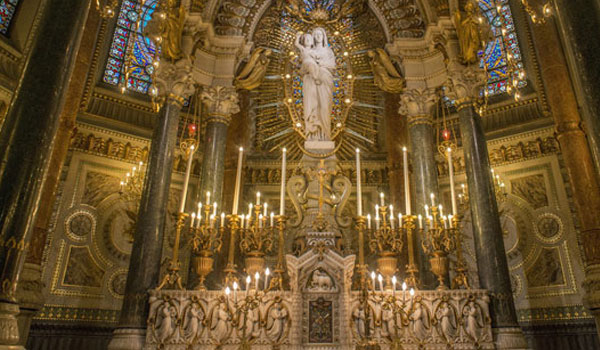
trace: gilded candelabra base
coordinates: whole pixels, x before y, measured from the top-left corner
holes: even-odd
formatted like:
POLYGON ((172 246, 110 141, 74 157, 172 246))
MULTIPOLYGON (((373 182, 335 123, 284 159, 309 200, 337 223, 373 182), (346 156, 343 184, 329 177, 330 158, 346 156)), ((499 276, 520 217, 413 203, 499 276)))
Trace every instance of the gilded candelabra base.
POLYGON ((373 340, 364 339, 357 344, 355 348, 357 350, 380 350, 381 348, 377 341, 373 340))
POLYGON ((398 259, 393 253, 389 252, 384 252, 377 260, 378 269, 385 279, 385 283, 386 289, 392 290, 392 276, 394 276, 397 271, 397 265, 398 259))
POLYGON ((205 281, 208 274, 213 271, 213 266, 214 260, 210 251, 203 251, 200 256, 194 256, 192 259, 192 263, 195 271, 199 279, 197 284, 195 288, 197 290, 206 290, 205 281))
POLYGON ((471 289, 467 273, 468 271, 466 267, 463 262, 457 262, 457 264, 455 270, 455 275, 452 281, 452 289, 460 289, 462 288, 467 289, 471 289))
POLYGON ((261 274, 263 270, 264 272, 266 262, 265 261, 264 254, 261 252, 252 252, 245 258, 246 270, 249 276, 253 276, 257 273, 261 274))
POLYGON ((431 268, 431 272, 435 275, 438 280, 439 286, 438 284, 437 290, 447 290, 449 286, 446 286, 444 281, 445 277, 448 273, 449 265, 447 254, 443 251, 434 251, 430 260, 431 268))
POLYGON ((418 269, 414 263, 411 263, 406 266, 406 276, 404 281, 406 284, 408 288, 413 288, 417 289, 419 286, 419 281, 417 277, 418 271, 418 269))
POLYGON ((157 288, 159 291, 165 287, 172 288, 176 287, 180 290, 183 290, 182 280, 181 276, 179 272, 180 270, 181 264, 179 260, 179 246, 180 242, 181 234, 187 215, 186 213, 179 213, 178 218, 176 225, 176 234, 175 241, 172 258, 167 269, 167 273, 157 288))

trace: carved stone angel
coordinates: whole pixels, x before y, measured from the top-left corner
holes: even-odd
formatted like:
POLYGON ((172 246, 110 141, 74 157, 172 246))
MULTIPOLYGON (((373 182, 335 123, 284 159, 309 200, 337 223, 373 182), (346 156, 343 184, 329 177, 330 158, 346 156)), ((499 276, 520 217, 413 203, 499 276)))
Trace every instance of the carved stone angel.
POLYGON ((474 341, 478 341, 481 335, 481 331, 484 327, 484 318, 483 313, 480 306, 473 301, 469 301, 464 307, 462 312, 463 316, 464 328, 466 334, 474 341))
POLYGON ((247 90, 251 90, 259 86, 262 82, 266 73, 268 64, 269 64, 270 60, 269 56, 272 54, 272 50, 264 48, 257 48, 252 54, 250 59, 239 74, 236 76, 235 83, 236 87, 247 90))
POLYGON ((405 80, 395 67, 390 58, 384 49, 379 48, 367 51, 370 58, 370 65, 372 69, 375 83, 381 90, 392 93, 398 93, 402 92, 405 86, 405 80))
POLYGON ((489 35, 489 28, 484 27, 484 19, 478 15, 476 6, 472 1, 468 1, 464 7, 464 11, 456 11, 453 17, 453 21, 456 28, 460 49, 460 57, 463 64, 474 64, 479 62, 478 54, 480 50, 484 49, 486 43, 489 35))

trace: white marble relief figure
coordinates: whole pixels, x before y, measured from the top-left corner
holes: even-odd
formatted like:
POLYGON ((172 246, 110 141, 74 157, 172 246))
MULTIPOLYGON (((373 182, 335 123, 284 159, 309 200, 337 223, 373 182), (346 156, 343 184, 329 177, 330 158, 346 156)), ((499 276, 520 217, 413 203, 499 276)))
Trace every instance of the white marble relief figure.
POLYGON ((447 302, 443 302, 439 307, 436 313, 436 317, 438 321, 440 335, 444 337, 447 342, 451 342, 454 338, 456 333, 456 324, 454 312, 447 302))
POLYGON ((288 317, 288 312, 286 308, 279 302, 274 304, 270 309, 267 321, 267 326, 266 330, 267 334, 273 342, 278 343, 282 340, 285 334, 287 325, 288 317))
POLYGON ((163 343, 174 333, 176 312, 175 307, 165 302, 159 309, 157 313, 155 327, 157 337, 160 343, 163 343))
POLYGON ((475 302, 471 301, 463 308, 463 315, 465 331, 474 341, 478 340, 480 336, 480 331, 484 326, 483 321, 483 317, 480 308, 475 302))
POLYGON ((308 141, 330 141, 331 137, 331 116, 333 104, 333 74, 336 66, 334 53, 328 44, 326 32, 323 28, 317 27, 312 30, 310 34, 298 34, 295 44, 300 52, 301 64, 301 71, 303 83, 303 102, 305 129, 308 141))
POLYGON ((223 302, 218 303, 213 310, 211 320, 211 329, 213 338, 219 342, 222 342, 229 335, 230 331, 229 318, 230 320, 229 314, 227 310, 227 305, 223 302))
POLYGON ((193 303, 187 310, 184 320, 183 327, 183 333, 186 340, 192 340, 199 336, 202 329, 202 321, 204 318, 204 313, 199 304, 193 303))
POLYGON ((410 318, 412 322, 412 329, 415 336, 420 339, 424 339, 428 335, 430 326, 430 322, 427 310, 423 306, 421 302, 415 303, 413 312, 410 318))

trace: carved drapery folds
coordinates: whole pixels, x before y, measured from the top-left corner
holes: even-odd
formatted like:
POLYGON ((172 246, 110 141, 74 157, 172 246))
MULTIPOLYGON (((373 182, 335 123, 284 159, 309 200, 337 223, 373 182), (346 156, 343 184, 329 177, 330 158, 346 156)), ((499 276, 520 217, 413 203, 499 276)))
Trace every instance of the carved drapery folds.
POLYGON ((208 87, 203 90, 201 94, 201 99, 202 101, 208 109, 208 121, 214 121, 223 123, 227 125, 230 123, 232 114, 240 112, 238 95, 234 87, 214 86, 212 87, 208 87))
POLYGON ((407 116, 409 125, 421 122, 426 122, 431 124, 431 113, 432 107, 436 104, 439 97, 434 88, 421 88, 419 89, 414 89, 406 90, 401 96, 401 102, 399 110, 399 114, 407 116))

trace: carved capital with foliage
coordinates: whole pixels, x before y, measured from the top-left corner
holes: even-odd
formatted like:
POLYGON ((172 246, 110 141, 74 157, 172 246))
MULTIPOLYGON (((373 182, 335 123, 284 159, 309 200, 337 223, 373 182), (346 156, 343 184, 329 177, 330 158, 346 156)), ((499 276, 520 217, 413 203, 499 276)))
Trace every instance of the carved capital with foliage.
POLYGON ((448 72, 448 82, 446 88, 446 95, 457 102, 457 106, 475 101, 480 98, 480 93, 484 87, 487 81, 487 76, 484 70, 475 66, 464 66, 456 64, 456 68, 448 72))
POLYGON ((201 94, 201 99, 207 108, 209 116, 209 120, 217 118, 219 120, 228 124, 231 118, 231 115, 240 112, 238 95, 234 87, 214 86, 204 88, 201 94))
POLYGON ((409 121, 415 118, 420 118, 424 116, 430 116, 432 108, 437 102, 439 97, 434 88, 423 88, 421 89, 414 89, 406 90, 401 96, 401 101, 399 111, 400 115, 406 115, 409 119, 409 121))
POLYGON ((184 58, 173 63, 165 61, 161 62, 157 69, 154 77, 157 99, 159 103, 169 100, 182 105, 186 99, 194 93, 195 89, 195 81, 193 77, 193 67, 190 59, 184 58))

